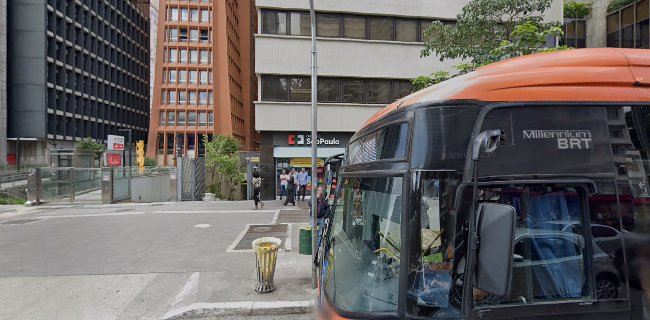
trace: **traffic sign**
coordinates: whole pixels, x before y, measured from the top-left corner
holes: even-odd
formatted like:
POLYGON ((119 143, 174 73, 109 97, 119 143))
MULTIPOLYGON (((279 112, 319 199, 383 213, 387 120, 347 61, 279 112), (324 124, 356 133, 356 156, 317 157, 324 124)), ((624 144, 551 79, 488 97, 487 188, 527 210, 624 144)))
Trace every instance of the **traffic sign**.
POLYGON ((110 151, 123 151, 124 149, 125 144, 125 140, 124 136, 110 135, 108 135, 108 148, 106 148, 110 151))

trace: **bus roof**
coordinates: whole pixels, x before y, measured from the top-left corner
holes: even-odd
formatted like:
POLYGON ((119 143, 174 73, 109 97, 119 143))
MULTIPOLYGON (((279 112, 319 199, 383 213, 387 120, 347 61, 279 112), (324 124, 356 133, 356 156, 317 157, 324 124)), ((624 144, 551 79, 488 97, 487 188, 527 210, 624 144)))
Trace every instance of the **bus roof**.
POLYGON ((418 103, 454 100, 471 100, 491 102, 527 102, 560 101, 626 102, 650 101, 650 50, 640 49, 600 48, 596 49, 577 49, 535 54, 506 60, 479 68, 475 71, 424 89, 398 100, 377 113, 365 123, 364 127, 394 110, 418 103))

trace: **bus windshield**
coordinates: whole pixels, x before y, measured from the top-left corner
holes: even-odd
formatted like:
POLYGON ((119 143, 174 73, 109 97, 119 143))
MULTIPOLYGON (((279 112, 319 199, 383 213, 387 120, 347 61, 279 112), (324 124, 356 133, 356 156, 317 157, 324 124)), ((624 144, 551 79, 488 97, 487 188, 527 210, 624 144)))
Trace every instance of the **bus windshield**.
POLYGON ((402 206, 402 189, 403 179, 399 177, 382 177, 380 178, 343 178, 340 183, 330 239, 331 245, 324 266, 326 274, 324 285, 327 295, 339 309, 351 312, 397 312, 399 290, 400 250, 401 236, 400 229, 402 206))

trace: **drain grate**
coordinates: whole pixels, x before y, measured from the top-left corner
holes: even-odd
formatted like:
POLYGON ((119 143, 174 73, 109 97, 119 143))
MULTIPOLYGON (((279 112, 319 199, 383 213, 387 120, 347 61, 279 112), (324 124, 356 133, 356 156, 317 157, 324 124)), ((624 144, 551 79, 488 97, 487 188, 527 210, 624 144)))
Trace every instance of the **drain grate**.
POLYGON ((40 221, 43 219, 20 219, 16 220, 12 220, 1 222, 0 224, 11 225, 21 225, 40 221))
POLYGON ((284 224, 277 224, 273 225, 249 225, 247 231, 237 244, 233 250, 252 250, 252 243, 255 239, 263 237, 274 237, 282 240, 281 248, 283 247, 286 239, 287 234, 288 226, 284 224))
POLYGON ((302 210, 281 210, 278 215, 277 219, 275 222, 276 224, 299 223, 309 223, 309 213, 302 210))

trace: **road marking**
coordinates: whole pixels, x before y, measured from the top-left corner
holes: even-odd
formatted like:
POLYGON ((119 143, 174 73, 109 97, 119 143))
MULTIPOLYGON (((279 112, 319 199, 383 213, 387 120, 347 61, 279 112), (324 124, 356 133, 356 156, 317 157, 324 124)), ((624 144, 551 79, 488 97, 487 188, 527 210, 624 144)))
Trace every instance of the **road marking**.
POLYGON ((280 209, 277 209, 275 213, 272 221, 271 224, 276 224, 280 213, 280 209))
POLYGON ((211 226, 208 224, 197 224, 193 226, 196 228, 208 228, 211 226))
POLYGON ((227 253, 242 252, 254 252, 252 248, 248 250, 234 250, 237 245, 243 238, 248 231, 250 227, 250 224, 247 224, 243 229, 241 233, 237 236, 233 243, 228 247, 226 251, 227 253))
POLYGON ((135 215, 139 215, 147 213, 148 212, 115 212, 113 213, 108 213, 86 214, 79 214, 57 215, 47 215, 39 216, 39 218, 49 219, 52 218, 65 218, 86 217, 91 217, 112 216, 122 216, 135 215))
POLYGON ((188 280, 183 287, 178 293, 175 298, 173 305, 174 306, 176 306, 183 301, 184 298, 190 294, 198 292, 199 273, 198 272, 194 272, 189 278, 188 280))
POLYGON ((160 210, 162 211, 152 211, 152 213, 273 213, 277 211, 275 210, 174 210, 164 211, 160 210))

